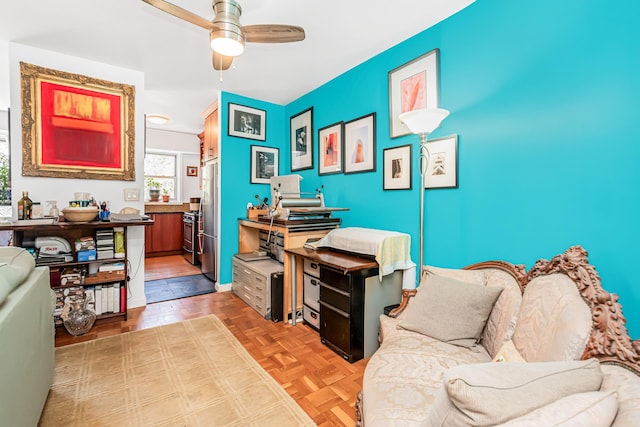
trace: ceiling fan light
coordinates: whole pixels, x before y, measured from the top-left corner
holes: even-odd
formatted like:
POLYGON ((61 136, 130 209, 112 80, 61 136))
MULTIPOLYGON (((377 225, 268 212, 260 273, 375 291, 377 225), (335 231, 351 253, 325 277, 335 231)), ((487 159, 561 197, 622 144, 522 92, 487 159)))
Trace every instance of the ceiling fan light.
POLYGON ((244 37, 241 35, 231 31, 221 29, 212 31, 210 37, 212 49, 221 55, 233 57, 241 55, 244 51, 244 37))

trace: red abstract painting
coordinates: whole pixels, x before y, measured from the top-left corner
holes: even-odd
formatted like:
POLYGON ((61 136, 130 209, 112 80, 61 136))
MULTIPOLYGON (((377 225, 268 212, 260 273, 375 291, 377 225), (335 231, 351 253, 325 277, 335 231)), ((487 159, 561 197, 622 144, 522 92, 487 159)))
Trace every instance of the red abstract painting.
POLYGON ((118 169, 122 168, 121 123, 121 97, 117 95, 41 81, 40 91, 41 97, 42 155, 42 164, 107 168, 118 169))

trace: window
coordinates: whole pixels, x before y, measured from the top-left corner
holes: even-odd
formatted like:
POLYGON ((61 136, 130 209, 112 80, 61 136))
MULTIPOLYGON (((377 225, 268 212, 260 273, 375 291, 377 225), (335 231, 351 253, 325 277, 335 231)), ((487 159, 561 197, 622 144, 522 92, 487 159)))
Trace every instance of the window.
POLYGON ((10 163, 10 152, 8 128, 9 125, 8 120, 9 120, 8 111, 4 110, 0 110, 0 217, 11 217, 12 212, 11 203, 10 163))
POLYGON ((176 155, 172 154, 150 153, 146 153, 144 161, 145 189, 145 194, 148 199, 149 195, 149 181, 154 180, 160 184, 161 194, 169 194, 171 199, 177 199, 176 188, 176 155))

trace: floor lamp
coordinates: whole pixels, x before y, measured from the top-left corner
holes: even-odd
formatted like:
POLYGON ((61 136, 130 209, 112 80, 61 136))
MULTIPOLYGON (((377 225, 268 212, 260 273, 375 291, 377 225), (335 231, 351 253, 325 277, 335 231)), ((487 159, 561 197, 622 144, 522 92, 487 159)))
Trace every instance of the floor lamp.
POLYGON ((419 242, 419 260, 420 264, 418 284, 422 279, 424 264, 424 195, 429 157, 429 153, 427 145, 427 135, 440 126, 441 122, 449 115, 449 111, 442 109, 418 109, 412 111, 406 112, 399 115, 399 120, 407 126, 412 133, 419 135, 420 139, 420 219, 419 242))

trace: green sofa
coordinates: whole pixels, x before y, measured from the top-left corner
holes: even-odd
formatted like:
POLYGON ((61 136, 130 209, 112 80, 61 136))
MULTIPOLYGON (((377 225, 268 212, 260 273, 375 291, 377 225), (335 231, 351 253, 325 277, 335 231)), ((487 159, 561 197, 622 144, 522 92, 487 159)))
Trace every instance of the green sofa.
POLYGON ((36 426, 45 403, 54 376, 54 342, 55 330, 53 320, 55 297, 50 287, 48 267, 36 267, 32 255, 23 249, 14 247, 0 247, 0 360, 0 413, 2 417, 0 424, 13 427, 36 426))

